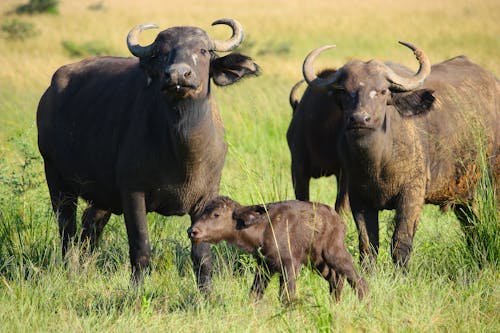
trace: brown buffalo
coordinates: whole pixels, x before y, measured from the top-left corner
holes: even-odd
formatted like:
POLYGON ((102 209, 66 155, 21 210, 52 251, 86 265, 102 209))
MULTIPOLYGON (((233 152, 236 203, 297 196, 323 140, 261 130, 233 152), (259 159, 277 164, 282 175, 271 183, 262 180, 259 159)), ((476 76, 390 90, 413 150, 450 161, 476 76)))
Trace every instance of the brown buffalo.
POLYGON ((294 296, 296 278, 303 264, 312 264, 330 284, 330 292, 335 294, 336 300, 339 300, 343 285, 343 278, 346 277, 361 299, 368 291, 366 282, 355 270, 352 259, 344 244, 345 224, 332 208, 323 204, 299 201, 286 201, 262 205, 244 206, 226 197, 219 197, 210 202, 201 216, 188 230, 188 234, 195 242, 199 241, 217 243, 223 240, 235 245, 254 255, 259 265, 257 269, 251 291, 257 298, 261 298, 272 274, 280 274, 280 297, 284 300, 289 300, 294 296))
MULTIPOLYGON (((128 49, 137 58, 97 57, 60 67, 53 76, 51 84, 40 100, 37 115, 39 148, 44 160, 46 177, 54 210, 58 218, 64 256, 76 232, 76 219, 77 197, 83 197, 90 205, 83 215, 82 239, 94 247, 111 214, 124 214, 134 282, 142 280, 142 272, 150 263, 150 247, 146 214, 153 211, 167 216, 189 214, 192 219, 201 213, 206 203, 218 194, 220 178, 227 148, 224 139, 223 127, 211 89, 211 79, 218 86, 230 85, 244 77, 258 73, 258 67, 249 57, 236 53, 220 57, 215 52, 230 52, 240 45, 244 35, 242 25, 233 19, 222 19, 212 23, 228 25, 233 29, 232 37, 224 41, 212 39, 204 30, 196 27, 172 27, 159 33, 153 43, 147 46, 140 46, 137 41, 141 31, 158 27, 150 24, 139 25, 131 30, 127 38, 128 49)), ((193 244, 192 257, 201 288, 210 284, 211 256, 208 244, 193 244)))
POLYGON ((491 170, 496 178, 497 194, 500 180, 500 159, 496 158, 500 148, 500 83, 495 77, 463 56, 457 57, 432 66, 424 52, 411 44, 401 43, 414 51, 420 65, 418 73, 408 76, 401 65, 376 61, 363 62, 358 60, 349 61, 332 75, 326 78, 315 76, 312 65, 318 53, 333 46, 325 46, 312 51, 305 59, 303 68, 304 76, 310 87, 323 92, 328 92, 337 98, 342 122, 338 152, 342 160, 342 169, 347 177, 350 204, 358 230, 361 256, 374 263, 379 247, 379 232, 378 211, 385 209, 396 209, 395 228, 392 240, 392 256, 395 263, 407 267, 412 247, 413 238, 425 203, 453 208, 458 218, 465 224, 464 211, 473 198, 475 185, 479 176, 478 157, 480 146, 484 144, 491 170))

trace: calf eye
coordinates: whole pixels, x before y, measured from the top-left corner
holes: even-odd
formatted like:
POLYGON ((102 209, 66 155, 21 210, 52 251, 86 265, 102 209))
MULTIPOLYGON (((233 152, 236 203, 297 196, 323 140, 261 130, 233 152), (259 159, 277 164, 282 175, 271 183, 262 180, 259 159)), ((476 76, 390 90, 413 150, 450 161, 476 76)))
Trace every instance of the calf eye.
POLYGON ((388 90, 386 89, 384 89, 380 91, 380 95, 386 95, 388 92, 388 90))
POLYGON ((218 218, 220 215, 218 213, 214 213, 214 218, 218 218))

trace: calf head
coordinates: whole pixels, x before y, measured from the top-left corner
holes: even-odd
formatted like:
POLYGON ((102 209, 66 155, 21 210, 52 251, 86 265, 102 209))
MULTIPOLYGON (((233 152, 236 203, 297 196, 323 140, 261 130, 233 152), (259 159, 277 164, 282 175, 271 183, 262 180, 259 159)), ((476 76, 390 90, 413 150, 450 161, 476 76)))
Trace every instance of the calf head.
POLYGON ((236 225, 233 219, 233 211, 242 206, 228 197, 219 197, 212 200, 208 203, 200 217, 198 217, 187 231, 189 237, 195 242, 204 242, 217 243, 223 240, 229 240, 233 238, 232 235, 236 230, 236 225))
POLYGON ((216 85, 224 86, 234 83, 247 75, 257 75, 260 67, 248 57, 237 53, 219 57, 215 52, 228 52, 234 50, 241 44, 244 34, 241 24, 234 19, 223 19, 215 21, 212 25, 224 24, 230 26, 233 31, 232 37, 225 41, 216 40, 209 37, 205 31, 196 27, 173 27, 159 33, 153 43, 147 46, 139 46, 138 37, 143 30, 159 28, 152 24, 146 24, 138 25, 129 32, 127 39, 127 44, 131 53, 140 58, 140 64, 147 76, 147 85, 156 82, 156 87, 169 98, 204 98, 210 91, 210 77, 216 85))
POLYGON ((430 73, 430 62, 423 51, 408 43, 399 42, 413 50, 420 64, 420 68, 416 74, 408 77, 398 74, 390 67, 383 63, 374 60, 366 62, 355 60, 349 62, 329 77, 325 78, 316 76, 313 70, 313 63, 315 59, 321 52, 335 46, 329 45, 313 50, 306 58, 303 65, 304 78, 311 87, 322 90, 329 90, 337 96, 339 105, 343 112, 345 131, 358 132, 369 130, 384 129, 387 106, 392 104, 402 116, 411 116, 420 114, 429 110, 434 102, 433 90, 424 89, 417 90, 430 73))

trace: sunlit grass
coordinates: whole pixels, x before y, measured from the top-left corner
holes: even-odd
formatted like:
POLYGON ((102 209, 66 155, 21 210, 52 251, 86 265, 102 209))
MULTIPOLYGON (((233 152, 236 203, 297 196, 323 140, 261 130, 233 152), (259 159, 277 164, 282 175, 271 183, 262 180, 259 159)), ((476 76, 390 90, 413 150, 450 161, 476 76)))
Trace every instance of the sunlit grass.
MULTIPOLYGON (((197 290, 189 256, 190 245, 185 233, 190 218, 148 215, 151 242, 153 250, 153 269, 141 290, 130 289, 127 239, 122 216, 113 217, 106 228, 98 252, 83 261, 76 252, 66 268, 62 262, 56 222, 51 209, 40 160, 28 160, 37 152, 35 116, 38 101, 58 66, 78 60, 65 52, 62 42, 67 40, 79 45, 97 41, 119 56, 129 56, 125 43, 126 33, 136 24, 150 22, 159 24, 161 28, 177 25, 194 25, 203 28, 216 38, 226 38, 230 33, 227 27, 210 27, 211 22, 222 17, 235 17, 245 26, 247 44, 241 48, 262 67, 262 74, 233 86, 213 89, 225 124, 229 146, 220 191, 245 204, 294 198, 290 175, 290 158, 285 135, 291 115, 288 99, 289 88, 301 78, 301 65, 305 55, 312 49, 324 44, 337 44, 337 48, 320 56, 317 67, 340 66, 351 58, 391 60, 416 68, 417 64, 411 52, 397 44, 398 40, 410 41, 424 49, 434 63, 462 53, 498 76, 500 72, 500 4, 496 1, 329 1, 325 0, 303 1, 202 1, 188 0, 174 4, 170 1, 85 0, 60 2, 58 15, 47 14, 21 17, 36 26, 38 35, 22 41, 0 39, 0 302, 0 332, 53 331, 242 331, 259 332, 280 331, 305 332, 316 331, 499 331, 500 292, 498 263, 474 266, 466 255, 461 228, 452 213, 441 213, 436 207, 426 206, 416 236, 409 272, 406 276, 394 268, 389 251, 393 212, 382 212, 380 232, 381 245, 378 266, 367 279, 371 291, 367 302, 359 302, 347 283, 340 303, 336 304, 329 297, 327 283, 314 271, 303 269, 297 283, 298 303, 284 308, 278 298, 278 281, 274 277, 261 303, 254 303, 247 297, 255 268, 252 258, 224 244, 214 247, 215 265, 213 296, 205 299, 197 290)), ((311 199, 333 205, 336 185, 333 177, 311 181, 311 199)), ((358 256, 356 227, 348 218, 346 244, 357 262, 358 256)), ((0 20, 17 17, 6 13, 25 1, 5 0, 0 3, 0 20)), ((156 32, 149 31, 140 36, 143 44, 149 43, 156 32)))

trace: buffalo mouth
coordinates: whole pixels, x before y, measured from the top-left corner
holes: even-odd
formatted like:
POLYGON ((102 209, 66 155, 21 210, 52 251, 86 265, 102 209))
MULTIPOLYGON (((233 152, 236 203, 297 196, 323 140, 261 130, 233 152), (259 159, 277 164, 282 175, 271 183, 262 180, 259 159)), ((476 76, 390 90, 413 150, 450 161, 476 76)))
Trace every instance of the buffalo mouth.
POLYGON ((365 125, 353 124, 354 125, 350 125, 347 127, 347 131, 374 131, 375 129, 374 127, 365 125))
POLYGON ((175 83, 164 83, 161 88, 162 92, 163 92, 169 95, 181 96, 190 93, 194 92, 198 90, 198 88, 195 84, 175 83))

